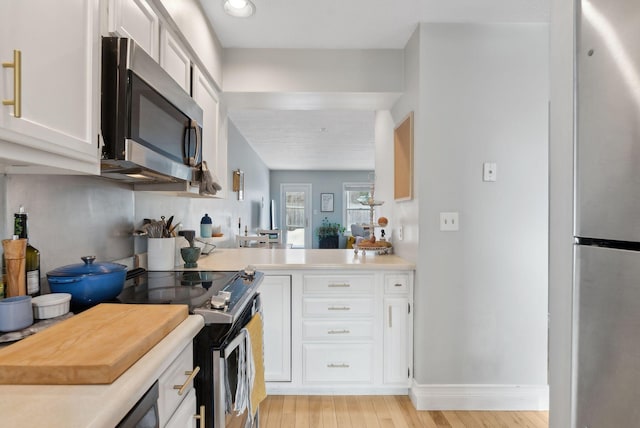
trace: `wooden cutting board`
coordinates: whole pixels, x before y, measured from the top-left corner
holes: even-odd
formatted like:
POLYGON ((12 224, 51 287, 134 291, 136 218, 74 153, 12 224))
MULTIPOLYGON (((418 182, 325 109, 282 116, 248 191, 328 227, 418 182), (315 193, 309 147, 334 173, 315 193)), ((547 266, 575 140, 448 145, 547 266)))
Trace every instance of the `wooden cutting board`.
POLYGON ((36 334, 4 348, 0 350, 0 384, 110 384, 161 340, 188 316, 188 307, 184 305, 156 305, 100 304, 94 307, 36 334))

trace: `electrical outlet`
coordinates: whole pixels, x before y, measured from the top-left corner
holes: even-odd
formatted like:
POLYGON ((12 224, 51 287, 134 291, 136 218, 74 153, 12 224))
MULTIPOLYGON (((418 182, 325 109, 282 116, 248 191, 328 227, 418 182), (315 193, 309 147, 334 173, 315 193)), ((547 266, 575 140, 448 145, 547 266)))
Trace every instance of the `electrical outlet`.
POLYGON ((485 162, 483 165, 483 181, 488 182, 495 182, 497 179, 497 164, 495 163, 485 162))
POLYGON ((398 231, 398 240, 403 240, 404 236, 403 235, 403 226, 399 226, 398 231))
POLYGON ((440 231, 459 231, 459 216, 458 212, 440 212, 440 231))

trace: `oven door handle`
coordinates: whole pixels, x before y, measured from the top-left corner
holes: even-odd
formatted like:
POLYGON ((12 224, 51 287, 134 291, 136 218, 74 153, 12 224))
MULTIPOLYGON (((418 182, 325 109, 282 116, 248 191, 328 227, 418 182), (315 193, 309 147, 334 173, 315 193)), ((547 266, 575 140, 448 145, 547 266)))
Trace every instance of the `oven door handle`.
POLYGON ((241 342, 246 341, 246 338, 247 334, 245 330, 241 330, 237 336, 224 348, 221 357, 226 358, 234 350, 239 346, 241 342))

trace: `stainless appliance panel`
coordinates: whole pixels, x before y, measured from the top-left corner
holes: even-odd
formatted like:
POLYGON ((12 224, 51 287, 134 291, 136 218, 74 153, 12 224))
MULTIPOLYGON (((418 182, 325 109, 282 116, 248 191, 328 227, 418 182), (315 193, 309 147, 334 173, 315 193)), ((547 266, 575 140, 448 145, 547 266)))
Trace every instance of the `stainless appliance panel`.
POLYGON ((575 232, 577 236, 625 241, 640 241, 640 50, 637 45, 640 38, 640 8, 634 0, 582 0, 578 17, 577 64, 577 100, 576 199, 577 217, 575 232))
POLYGON ((637 426, 640 419, 640 407, 638 403, 640 379, 640 341, 638 337, 640 330, 640 252, 589 246, 576 246, 576 280, 578 285, 575 315, 578 321, 577 344, 576 413, 575 428, 624 427, 637 426))

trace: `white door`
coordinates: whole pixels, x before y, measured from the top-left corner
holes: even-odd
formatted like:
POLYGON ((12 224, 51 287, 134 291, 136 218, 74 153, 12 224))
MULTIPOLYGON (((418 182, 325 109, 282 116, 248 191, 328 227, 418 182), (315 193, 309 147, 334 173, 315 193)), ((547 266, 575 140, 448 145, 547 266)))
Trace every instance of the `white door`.
POLYGON ((311 184, 281 184, 281 216, 284 232, 283 241, 289 248, 306 248, 310 249, 312 246, 312 236, 310 216, 311 212, 311 184))
POLYGON ((291 275, 265 275, 260 288, 260 294, 262 302, 263 314, 265 381, 291 381, 291 275))

